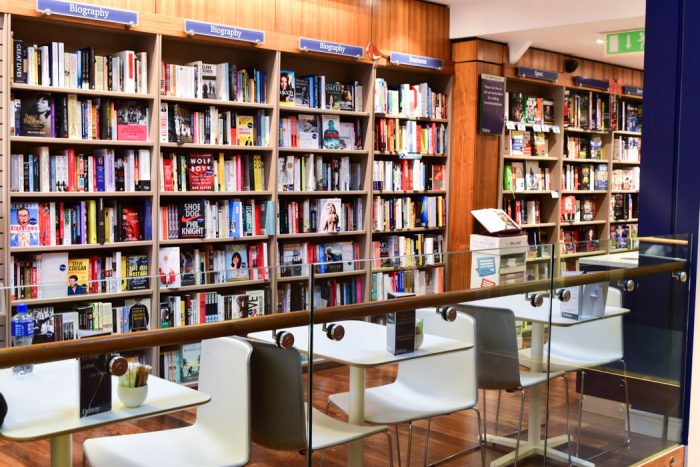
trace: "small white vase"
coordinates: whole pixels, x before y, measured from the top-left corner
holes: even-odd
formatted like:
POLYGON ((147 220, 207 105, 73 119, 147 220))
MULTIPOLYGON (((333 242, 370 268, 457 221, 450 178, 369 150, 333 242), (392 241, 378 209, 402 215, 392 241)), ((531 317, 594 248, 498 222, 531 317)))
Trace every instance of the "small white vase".
POLYGON ((129 408, 133 408, 138 407, 142 405, 146 399, 148 394, 148 385, 132 388, 118 386, 118 396, 120 400, 125 406, 129 408))

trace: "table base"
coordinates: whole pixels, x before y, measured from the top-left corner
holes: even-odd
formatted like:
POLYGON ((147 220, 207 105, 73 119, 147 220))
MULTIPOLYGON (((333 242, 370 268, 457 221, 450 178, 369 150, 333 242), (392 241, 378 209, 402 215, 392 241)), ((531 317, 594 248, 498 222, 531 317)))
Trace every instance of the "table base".
MULTIPOLYGON (((554 460, 559 461, 565 464, 569 462, 568 453, 552 449, 568 442, 568 438, 565 434, 547 439, 547 451, 545 456, 544 445, 544 439, 533 445, 527 441, 521 439, 518 457, 519 460, 535 455, 539 455, 554 460)), ((517 440, 516 439, 486 434, 486 442, 513 449, 515 449, 517 440)), ((515 450, 491 462, 489 467, 501 467, 513 464, 515 459, 515 450)), ((572 456, 571 457, 571 465, 579 467, 595 467, 594 463, 572 456)))
POLYGON ((55 436, 51 438, 51 467, 72 467, 72 434, 64 434, 66 435, 55 436))

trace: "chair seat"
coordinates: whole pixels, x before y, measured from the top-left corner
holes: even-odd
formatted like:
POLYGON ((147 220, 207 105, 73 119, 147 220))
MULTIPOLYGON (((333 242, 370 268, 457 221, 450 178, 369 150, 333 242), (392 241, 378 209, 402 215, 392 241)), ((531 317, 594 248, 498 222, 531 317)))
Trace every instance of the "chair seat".
POLYGON ((521 388, 528 388, 545 382, 549 379, 557 378, 564 375, 566 373, 563 371, 551 371, 550 373, 542 372, 538 372, 520 371, 521 388))
POLYGON ((86 458, 91 466, 149 467, 156 466, 183 467, 200 466, 236 466, 246 464, 249 459, 249 448, 233 439, 222 442, 212 442, 216 435, 193 425, 187 427, 153 432, 88 439, 84 443, 84 451, 86 458))
POLYGON ((312 449, 317 450, 331 447, 367 437, 372 435, 381 433, 389 429, 387 426, 374 426, 354 425, 333 418, 314 408, 312 416, 312 449))
MULTIPOLYGON (((585 355, 579 353, 573 354, 569 354, 554 350, 549 357, 551 371, 566 372, 595 367, 615 362, 621 359, 622 355, 591 354, 585 355)), ((528 368, 532 367, 531 348, 519 349, 520 364, 528 368)))
MULTIPOLYGON (((365 421, 376 424, 391 424, 404 423, 415 420, 449 414, 474 407, 476 403, 476 398, 459 400, 442 397, 435 397, 430 394, 425 394, 414 391, 402 384, 396 383, 365 389, 365 421)), ((349 393, 345 392, 329 396, 330 401, 347 414, 349 410, 349 393)))

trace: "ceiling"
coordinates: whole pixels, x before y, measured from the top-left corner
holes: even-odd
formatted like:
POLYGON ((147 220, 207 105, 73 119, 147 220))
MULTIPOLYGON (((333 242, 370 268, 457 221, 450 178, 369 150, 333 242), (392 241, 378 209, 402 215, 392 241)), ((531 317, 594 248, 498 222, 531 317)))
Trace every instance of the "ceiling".
POLYGON ((529 46, 643 70, 644 53, 613 56, 604 56, 604 45, 595 41, 604 39, 605 32, 643 28, 645 21, 645 0, 586 0, 582 1, 566 0, 433 0, 450 7, 450 39, 478 37, 508 43, 512 54, 517 55, 518 50, 524 51, 529 46))

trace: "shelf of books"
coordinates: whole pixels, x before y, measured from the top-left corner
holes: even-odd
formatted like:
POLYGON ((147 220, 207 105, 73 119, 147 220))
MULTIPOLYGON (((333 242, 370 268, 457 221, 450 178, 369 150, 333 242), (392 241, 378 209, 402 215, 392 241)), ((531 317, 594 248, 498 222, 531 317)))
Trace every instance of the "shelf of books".
MULTIPOLYGON (((9 84, 8 75, 6 64, 12 46, 10 36, 9 15, 0 14, 0 67, 5 67, 0 69, 0 102, 4 103, 8 101, 9 84)), ((8 313, 6 294, 4 287, 6 278, 5 269, 7 247, 5 239, 7 232, 6 226, 3 231, 2 240, 0 243, 0 264, 0 287, 2 287, 0 310, 0 348, 9 345, 9 318, 12 313, 8 313)), ((3 103, 3 111, 0 112, 0 157, 5 160, 6 155, 9 151, 9 145, 7 131, 6 132, 8 111, 3 103)), ((5 195, 7 183, 3 169, 3 174, 0 178, 0 189, 4 193, 0 198, 0 211, 5 219, 7 214, 6 199, 5 195)))
MULTIPOLYGON (((576 258, 613 249, 632 248, 637 230, 637 211, 641 138, 641 102, 638 98, 582 88, 568 88, 552 83, 542 83, 527 79, 508 78, 506 127, 502 141, 501 171, 503 183, 500 189, 502 206, 526 231, 531 245, 554 242, 563 244, 558 268, 577 269, 576 258)), ((549 274, 546 265, 535 266, 538 248, 532 248, 527 278, 545 277, 549 274)))

